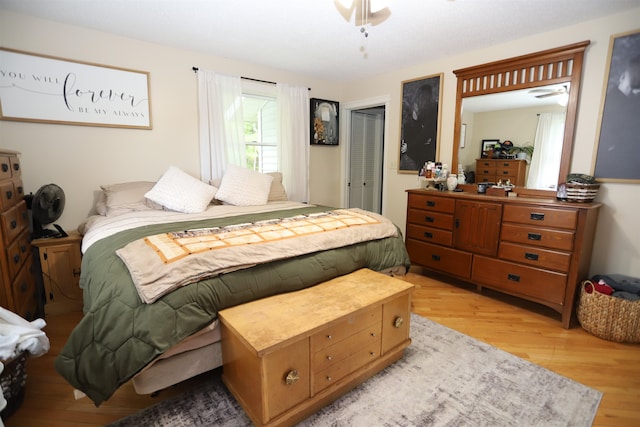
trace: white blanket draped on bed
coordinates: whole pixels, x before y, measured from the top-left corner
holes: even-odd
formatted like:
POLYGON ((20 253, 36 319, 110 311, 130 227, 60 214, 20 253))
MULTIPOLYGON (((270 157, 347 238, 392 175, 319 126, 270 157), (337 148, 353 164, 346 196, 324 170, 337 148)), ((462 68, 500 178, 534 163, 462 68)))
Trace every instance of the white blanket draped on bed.
POLYGON ((174 233, 164 233, 133 241, 116 252, 128 268, 141 300, 147 303, 152 303, 162 296, 182 286, 210 277, 259 264, 373 240, 396 236, 397 228, 387 219, 379 215, 359 209, 341 209, 319 213, 219 228, 191 230, 174 233))

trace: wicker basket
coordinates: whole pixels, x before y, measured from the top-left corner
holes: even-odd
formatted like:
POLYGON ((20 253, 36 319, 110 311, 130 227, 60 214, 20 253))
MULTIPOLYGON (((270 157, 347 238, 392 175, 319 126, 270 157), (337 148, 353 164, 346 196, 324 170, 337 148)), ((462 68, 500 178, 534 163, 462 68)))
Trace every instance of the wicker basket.
POLYGON ((586 280, 582 282, 580 298, 577 310, 577 318, 584 329, 597 337, 612 341, 636 343, 640 342, 640 301, 631 301, 607 295, 596 291, 594 285, 590 294, 584 288, 589 284, 593 285, 591 281, 586 280))
POLYGON ((592 202, 595 198, 599 190, 600 184, 587 184, 577 183, 566 183, 567 200, 575 202, 592 202))
POLYGON ((13 358, 6 361, 1 361, 4 365, 4 369, 0 375, 0 382, 3 394, 7 402, 7 405, 0 414, 2 419, 5 420, 17 410, 21 406, 24 396, 24 388, 27 376, 25 367, 27 356, 27 352, 23 352, 13 358))

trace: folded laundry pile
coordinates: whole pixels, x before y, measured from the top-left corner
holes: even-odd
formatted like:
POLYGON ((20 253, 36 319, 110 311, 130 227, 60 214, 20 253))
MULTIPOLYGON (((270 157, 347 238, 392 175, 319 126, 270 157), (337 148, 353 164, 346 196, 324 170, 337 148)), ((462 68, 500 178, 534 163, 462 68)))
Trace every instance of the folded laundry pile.
POLYGON ((37 357, 47 353, 50 347, 50 343, 48 338, 42 328, 47 325, 43 319, 39 319, 29 322, 16 314, 0 306, 0 360, 8 360, 25 351, 26 351, 32 356, 37 357))
POLYGON ((591 280, 593 285, 589 284, 585 285, 585 292, 591 293, 595 287, 595 291, 615 297, 632 301, 640 300, 640 278, 637 278, 620 274, 609 274, 605 275, 594 275, 591 280))

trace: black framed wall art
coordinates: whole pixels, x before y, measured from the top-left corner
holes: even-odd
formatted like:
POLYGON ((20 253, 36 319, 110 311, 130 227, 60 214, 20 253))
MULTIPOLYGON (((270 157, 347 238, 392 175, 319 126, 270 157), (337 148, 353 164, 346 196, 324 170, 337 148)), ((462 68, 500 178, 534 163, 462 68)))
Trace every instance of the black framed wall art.
POLYGON ((626 182, 640 183, 640 29, 628 33, 613 35, 610 40, 608 68, 605 79, 601 118, 596 147, 595 162, 592 175, 599 181, 626 182))
POLYGON ((311 122, 310 126, 311 132, 311 136, 310 141, 311 145, 326 145, 335 146, 339 145, 339 102, 315 98, 311 98, 310 103, 310 112, 311 122))
POLYGON ((440 121, 441 85, 443 74, 437 74, 416 79, 403 81, 401 89, 402 101, 399 164, 398 172, 403 173, 416 173, 428 161, 436 161, 438 157, 438 149, 440 121))

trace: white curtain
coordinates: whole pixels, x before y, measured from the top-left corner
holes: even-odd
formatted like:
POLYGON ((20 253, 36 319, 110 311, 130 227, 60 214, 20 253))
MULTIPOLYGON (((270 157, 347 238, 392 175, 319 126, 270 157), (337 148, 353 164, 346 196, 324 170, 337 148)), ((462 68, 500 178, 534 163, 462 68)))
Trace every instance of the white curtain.
POLYGON ((561 158, 564 135, 565 121, 565 113, 542 113, 539 117, 534 143, 534 150, 529 169, 529 173, 527 181, 527 187, 530 188, 550 190, 556 189, 561 158))
POLYGON ((199 101, 199 131, 200 145, 201 179, 206 182, 216 179, 222 178, 226 165, 230 163, 240 166, 245 166, 244 151, 244 136, 242 102, 242 89, 240 77, 221 75, 207 70, 198 70, 199 101))
POLYGON ((310 138, 309 133, 310 113, 308 89, 304 87, 292 87, 285 84, 277 84, 277 97, 279 114, 280 160, 280 166, 283 173, 283 183, 289 199, 302 202, 309 202, 309 150, 310 138))

